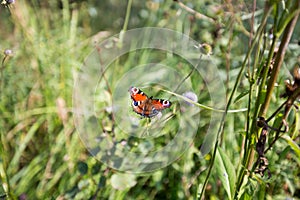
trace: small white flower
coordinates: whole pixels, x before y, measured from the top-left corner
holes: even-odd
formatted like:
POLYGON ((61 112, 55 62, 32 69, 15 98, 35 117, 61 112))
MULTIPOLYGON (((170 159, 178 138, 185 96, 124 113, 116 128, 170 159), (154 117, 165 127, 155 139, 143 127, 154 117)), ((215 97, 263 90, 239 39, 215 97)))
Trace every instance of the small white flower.
POLYGON ((13 51, 10 49, 5 49, 4 52, 5 56, 12 56, 13 55, 13 51))
MULTIPOLYGON (((198 102, 198 98, 196 94, 193 92, 189 91, 182 94, 182 95, 187 98, 193 101, 194 102, 198 102)), ((193 106, 195 105, 189 102, 185 101, 187 105, 192 106, 193 106)))
POLYGON ((156 114, 157 119, 160 119, 162 117, 162 113, 160 112, 158 112, 157 116, 156 114))

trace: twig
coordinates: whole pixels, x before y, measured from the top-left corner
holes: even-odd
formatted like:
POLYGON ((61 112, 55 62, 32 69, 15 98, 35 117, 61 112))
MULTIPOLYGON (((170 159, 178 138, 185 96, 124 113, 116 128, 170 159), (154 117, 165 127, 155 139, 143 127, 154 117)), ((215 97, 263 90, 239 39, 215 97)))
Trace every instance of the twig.
POLYGON ((204 19, 212 23, 215 23, 216 21, 216 20, 212 18, 202 14, 198 12, 187 6, 180 1, 178 0, 174 0, 174 2, 177 2, 180 7, 191 14, 194 15, 195 18, 200 19, 204 19))
MULTIPOLYGON (((299 12, 290 22, 287 26, 283 35, 281 43, 276 57, 271 76, 267 87, 266 98, 261 111, 261 116, 265 116, 266 113, 268 109, 272 95, 273 90, 275 85, 275 83, 279 74, 280 69, 282 65, 285 55, 289 42, 294 31, 293 31, 296 25, 299 14, 299 12)), ((299 2, 298 0, 295 6, 296 10, 299 6, 299 2)))

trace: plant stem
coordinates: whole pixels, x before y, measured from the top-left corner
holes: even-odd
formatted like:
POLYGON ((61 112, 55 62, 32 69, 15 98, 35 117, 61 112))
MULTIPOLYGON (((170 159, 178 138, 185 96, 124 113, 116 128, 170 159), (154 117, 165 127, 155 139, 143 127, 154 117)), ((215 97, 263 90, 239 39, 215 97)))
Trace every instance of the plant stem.
POLYGON ((131 9, 132 4, 133 0, 128 0, 128 3, 126 13, 124 24, 122 31, 126 32, 125 31, 127 30, 128 26, 129 20, 131 9))
MULTIPOLYGON (((272 94, 280 69, 282 65, 287 48, 292 35, 297 22, 297 20, 299 15, 299 11, 298 14, 294 16, 294 17, 287 26, 287 27, 284 32, 280 46, 277 54, 272 72, 267 88, 266 98, 261 110, 261 115, 264 116, 266 115, 270 102, 272 94)), ((297 0, 295 6, 292 6, 296 9, 300 8, 299 7, 299 0, 297 0)))
MULTIPOLYGON (((295 11, 291 13, 296 16, 290 21, 285 30, 282 39, 275 61, 270 79, 268 82, 267 87, 266 96, 259 112, 258 111, 261 104, 260 94, 262 94, 264 90, 265 86, 268 69, 265 69, 261 86, 260 86, 258 98, 256 102, 256 107, 254 115, 251 129, 251 133, 257 133, 258 129, 256 127, 256 117, 257 117, 256 113, 260 113, 259 116, 265 116, 269 107, 270 102, 275 83, 277 79, 281 66, 283 62, 284 56, 286 52, 287 46, 289 42, 296 24, 298 18, 299 12, 295 15, 295 11)), ((249 148, 245 154, 244 159, 243 166, 239 175, 236 190, 235 198, 237 198, 238 193, 242 185, 244 175, 247 169, 250 169, 251 160, 253 160, 255 154, 254 143, 252 143, 249 148)), ((267 63, 267 66, 269 66, 274 52, 276 42, 280 35, 275 32, 272 46, 270 52, 267 63)), ((295 10, 299 9, 299 1, 297 0, 293 7, 295 10)), ((252 141, 255 142, 251 136, 252 141)))
MULTIPOLYGON (((250 156, 249 152, 252 152, 248 149, 253 149, 253 147, 251 145, 254 142, 250 141, 250 145, 248 145, 247 144, 247 149, 244 150, 244 157, 242 162, 242 166, 239 172, 238 177, 236 184, 236 190, 235 194, 234 199, 237 199, 238 194, 243 182, 245 173, 246 171, 246 163, 250 162, 249 161, 250 156)), ((256 34, 253 42, 245 59, 243 63, 243 67, 245 65, 256 43, 257 38, 261 37, 264 28, 268 17, 272 9, 273 8, 268 5, 266 5, 264 14, 265 13, 263 17, 262 22, 256 34)), ((246 133, 249 135, 249 138, 246 138, 246 140, 251 139, 251 134, 246 133)), ((253 120, 257 121, 254 119, 253 119, 253 120)))
POLYGON ((219 140, 220 137, 223 132, 225 124, 225 120, 230 106, 241 79, 243 75, 243 72, 245 68, 249 58, 254 48, 254 47, 258 40, 258 38, 261 34, 266 23, 267 19, 267 17, 272 9, 270 7, 265 14, 263 18, 262 24, 260 26, 253 40, 253 42, 249 49, 243 62, 241 68, 237 77, 232 91, 228 100, 228 102, 226 106, 225 111, 222 117, 221 123, 218 130, 216 142, 215 141, 213 153, 211 161, 205 181, 204 181, 202 189, 198 199, 202 199, 203 194, 209 179, 211 171, 214 165, 215 158, 216 152, 218 146, 219 140))

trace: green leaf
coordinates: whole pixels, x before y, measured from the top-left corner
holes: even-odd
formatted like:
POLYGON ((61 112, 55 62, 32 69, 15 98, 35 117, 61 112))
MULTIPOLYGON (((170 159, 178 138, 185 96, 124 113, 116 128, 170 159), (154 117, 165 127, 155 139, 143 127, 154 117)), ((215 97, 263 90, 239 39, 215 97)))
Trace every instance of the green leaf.
POLYGON ((245 96, 249 94, 249 90, 247 90, 241 93, 235 98, 234 103, 238 102, 240 100, 245 96))
POLYGON ((98 188, 104 188, 106 184, 106 177, 105 176, 101 176, 98 184, 98 188))
POLYGON ((111 183, 113 188, 120 190, 125 190, 125 189, 133 187, 137 183, 136 178, 134 175, 130 174, 113 174, 111 178, 111 183))
POLYGON ((88 166, 85 162, 79 161, 77 164, 78 172, 79 170, 80 174, 84 175, 85 174, 88 172, 88 166))
POLYGON ((229 199, 233 199, 235 187, 236 177, 236 175, 234 167, 231 162, 231 161, 226 154, 221 148, 218 148, 216 154, 216 165, 217 173, 225 190, 227 194, 229 199))
POLYGON ((286 140, 289 145, 294 151, 298 158, 300 157, 300 148, 295 141, 294 141, 290 138, 291 137, 287 135, 283 135, 282 138, 286 140))
POLYGON ((101 163, 100 162, 96 162, 92 167, 91 172, 93 175, 98 174, 100 172, 101 168, 101 163))

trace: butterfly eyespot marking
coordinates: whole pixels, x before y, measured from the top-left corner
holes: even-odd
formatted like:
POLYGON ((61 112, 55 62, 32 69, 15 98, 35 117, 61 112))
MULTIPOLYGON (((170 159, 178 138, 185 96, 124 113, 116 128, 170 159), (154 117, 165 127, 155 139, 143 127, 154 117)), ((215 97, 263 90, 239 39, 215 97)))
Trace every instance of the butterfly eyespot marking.
POLYGON ((169 101, 165 100, 162 102, 163 105, 168 106, 170 104, 169 101))
POLYGON ((134 87, 130 87, 129 91, 131 95, 138 95, 147 96, 143 93, 145 92, 143 92, 138 88, 134 87))
POLYGON ((138 106, 139 104, 139 102, 135 101, 134 100, 132 104, 135 106, 138 106))
POLYGON ((134 88, 132 89, 134 93, 138 93, 138 89, 136 88, 134 88))

